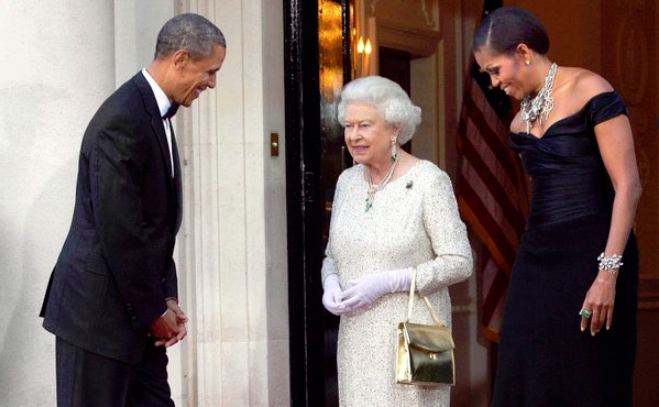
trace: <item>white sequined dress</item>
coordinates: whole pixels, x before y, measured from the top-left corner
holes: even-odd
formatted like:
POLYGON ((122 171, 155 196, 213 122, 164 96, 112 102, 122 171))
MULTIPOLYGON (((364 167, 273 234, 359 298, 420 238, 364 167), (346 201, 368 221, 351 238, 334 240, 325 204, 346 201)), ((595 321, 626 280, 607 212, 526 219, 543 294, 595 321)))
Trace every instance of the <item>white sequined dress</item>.
MULTIPOLYGON (((375 195, 372 208, 366 212, 365 206, 368 184, 364 175, 365 166, 357 165, 344 171, 337 182, 331 221, 329 240, 322 269, 322 279, 331 274, 337 274, 344 290, 348 281, 372 273, 417 266, 417 286, 420 293, 428 297, 442 321, 451 326, 451 307, 448 286, 469 278, 472 268, 472 254, 465 227, 460 218, 450 178, 430 161, 421 160, 375 195)), ((356 407, 385 406, 449 406, 450 387, 427 388, 395 384, 396 325, 406 318, 408 293, 403 292, 385 295, 369 307, 341 316, 337 355, 340 406, 356 407)), ((431 318, 423 301, 417 300, 413 311, 412 322, 431 323, 431 318)))

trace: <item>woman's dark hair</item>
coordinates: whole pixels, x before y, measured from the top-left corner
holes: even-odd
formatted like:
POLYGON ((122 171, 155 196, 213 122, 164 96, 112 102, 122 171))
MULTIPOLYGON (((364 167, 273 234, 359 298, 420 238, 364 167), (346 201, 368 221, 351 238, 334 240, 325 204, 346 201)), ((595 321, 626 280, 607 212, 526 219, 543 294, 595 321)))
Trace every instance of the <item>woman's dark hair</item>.
POLYGON ((513 54, 519 44, 526 44, 529 48, 542 55, 548 52, 550 43, 548 35, 544 27, 539 20, 527 11, 516 7, 501 7, 489 14, 483 21, 475 35, 473 43, 473 52, 477 52, 482 48, 487 48, 495 54, 513 54))

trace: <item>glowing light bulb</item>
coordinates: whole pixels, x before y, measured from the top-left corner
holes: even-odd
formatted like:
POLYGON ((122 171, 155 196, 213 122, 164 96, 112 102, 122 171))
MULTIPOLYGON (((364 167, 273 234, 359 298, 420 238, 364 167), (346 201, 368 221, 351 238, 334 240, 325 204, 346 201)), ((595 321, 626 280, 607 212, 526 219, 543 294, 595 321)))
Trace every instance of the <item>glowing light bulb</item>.
POLYGON ((361 54, 362 53, 364 52, 364 45, 363 38, 360 36, 358 43, 357 50, 357 52, 361 54))

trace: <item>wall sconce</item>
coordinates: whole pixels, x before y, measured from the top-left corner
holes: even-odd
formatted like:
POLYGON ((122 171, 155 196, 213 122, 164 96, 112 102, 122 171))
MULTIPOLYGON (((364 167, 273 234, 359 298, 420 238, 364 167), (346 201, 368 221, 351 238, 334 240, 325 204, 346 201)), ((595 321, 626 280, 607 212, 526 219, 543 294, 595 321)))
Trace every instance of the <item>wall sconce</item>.
POLYGON ((369 38, 367 38, 365 44, 363 37, 360 36, 358 41, 357 48, 358 63, 357 70, 359 76, 366 76, 370 74, 370 56, 372 53, 372 46, 371 42, 369 38))

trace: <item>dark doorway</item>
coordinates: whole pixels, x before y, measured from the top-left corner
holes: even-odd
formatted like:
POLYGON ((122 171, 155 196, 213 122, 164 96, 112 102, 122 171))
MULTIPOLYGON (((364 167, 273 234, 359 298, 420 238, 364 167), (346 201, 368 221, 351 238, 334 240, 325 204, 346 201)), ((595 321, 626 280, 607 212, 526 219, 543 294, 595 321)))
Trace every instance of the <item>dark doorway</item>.
MULTIPOLYGON (((378 67, 380 76, 390 79, 400 85, 410 97, 412 97, 410 80, 411 76, 411 56, 409 52, 385 47, 379 47, 379 62, 378 67)), ((410 141, 401 147, 410 154, 412 141, 410 141)))
POLYGON ((344 148, 342 130, 336 119, 336 98, 343 84, 350 80, 351 9, 353 0, 321 0, 311 1, 285 0, 285 45, 287 212, 288 236, 291 406, 338 406, 338 390, 336 380, 336 340, 338 329, 338 318, 325 311, 322 305, 321 267, 327 238, 335 184, 339 174, 351 161, 344 148))
POLYGON ((411 97, 410 88, 410 66, 411 56, 408 52, 386 47, 379 47, 379 75, 392 80, 400 85, 411 97))

